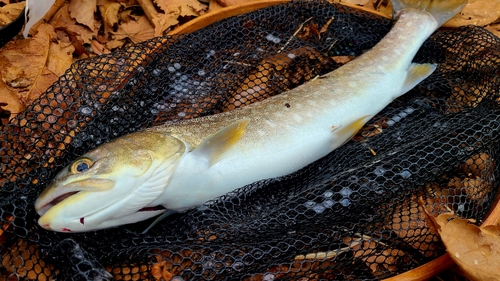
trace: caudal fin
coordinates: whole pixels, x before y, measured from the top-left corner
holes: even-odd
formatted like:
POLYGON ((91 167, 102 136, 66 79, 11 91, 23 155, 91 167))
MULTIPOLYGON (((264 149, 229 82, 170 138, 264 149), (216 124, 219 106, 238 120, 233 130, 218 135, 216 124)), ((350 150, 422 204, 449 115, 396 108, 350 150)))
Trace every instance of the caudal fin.
POLYGON ((459 12, 460 12, 467 2, 467 0, 392 0, 393 10, 393 16, 396 18, 402 10, 407 9, 414 9, 426 11, 430 13, 434 17, 440 27, 444 23, 450 19, 459 12))

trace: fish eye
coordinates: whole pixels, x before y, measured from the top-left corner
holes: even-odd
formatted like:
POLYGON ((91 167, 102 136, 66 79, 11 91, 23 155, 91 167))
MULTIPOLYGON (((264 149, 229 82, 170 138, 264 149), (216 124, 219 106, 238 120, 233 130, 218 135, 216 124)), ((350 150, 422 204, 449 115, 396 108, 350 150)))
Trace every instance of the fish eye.
POLYGON ((88 170, 93 165, 93 161, 91 159, 87 158, 80 158, 73 162, 73 163, 70 167, 70 172, 73 173, 77 174, 82 173, 88 170))

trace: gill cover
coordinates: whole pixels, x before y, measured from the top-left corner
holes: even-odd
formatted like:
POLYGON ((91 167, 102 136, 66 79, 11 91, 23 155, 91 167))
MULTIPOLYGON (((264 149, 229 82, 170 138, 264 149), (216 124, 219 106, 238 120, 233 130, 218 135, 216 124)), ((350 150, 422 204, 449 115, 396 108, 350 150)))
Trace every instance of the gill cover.
POLYGON ((36 211, 40 214, 39 224, 46 229, 65 232, 78 232, 105 228, 139 221, 163 213, 165 209, 149 205, 163 192, 176 168, 179 160, 185 151, 185 144, 177 138, 161 133, 144 131, 131 134, 101 146, 77 159, 57 175, 53 183, 42 192, 35 204, 36 211))

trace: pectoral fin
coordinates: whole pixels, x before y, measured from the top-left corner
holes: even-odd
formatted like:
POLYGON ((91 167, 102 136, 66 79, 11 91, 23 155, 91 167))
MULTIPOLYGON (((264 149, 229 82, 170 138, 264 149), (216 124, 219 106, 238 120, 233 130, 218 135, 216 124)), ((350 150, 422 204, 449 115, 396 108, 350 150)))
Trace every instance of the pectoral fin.
POLYGON ((348 141, 363 127, 366 122, 370 120, 372 116, 368 115, 366 115, 346 125, 342 126, 337 129, 334 130, 334 132, 339 138, 344 139, 344 141, 341 145, 345 144, 348 141))
POLYGON ((205 158, 209 160, 209 165, 213 165, 219 161, 222 157, 224 153, 240 140, 244 133, 247 125, 249 122, 248 118, 243 120, 237 121, 228 126, 224 128, 218 132, 210 136, 202 142, 199 146, 194 149, 192 153, 198 154, 200 156, 205 158))
POLYGON ((403 94, 414 88, 417 85, 426 78, 433 73, 437 66, 436 64, 422 64, 412 63, 409 68, 407 76, 403 86, 401 94, 403 94))

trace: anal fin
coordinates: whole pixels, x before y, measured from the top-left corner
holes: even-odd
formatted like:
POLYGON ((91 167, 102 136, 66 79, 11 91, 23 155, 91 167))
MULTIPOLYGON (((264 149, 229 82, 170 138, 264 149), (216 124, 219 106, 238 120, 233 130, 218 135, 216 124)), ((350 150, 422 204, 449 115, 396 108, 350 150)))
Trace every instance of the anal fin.
POLYGON ((402 94, 408 92, 434 72, 437 66, 436 64, 428 64, 430 63, 422 64, 412 63, 409 68, 408 71, 407 76, 405 81, 401 92, 402 94))

